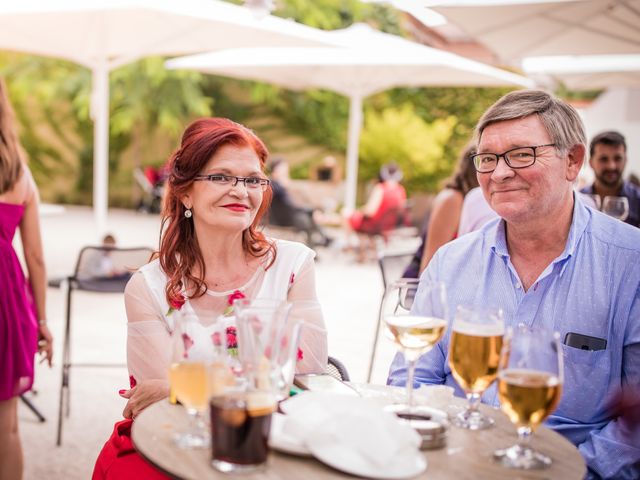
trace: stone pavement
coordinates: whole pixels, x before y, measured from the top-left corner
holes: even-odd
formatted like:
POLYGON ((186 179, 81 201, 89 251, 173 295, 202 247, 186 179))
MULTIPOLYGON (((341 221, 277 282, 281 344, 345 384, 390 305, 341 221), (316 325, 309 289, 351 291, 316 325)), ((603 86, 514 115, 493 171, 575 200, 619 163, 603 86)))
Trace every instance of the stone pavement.
MULTIPOLYGON (((56 342, 54 368, 37 365, 35 385, 37 393, 28 395, 48 419, 41 424, 28 409, 21 404, 19 411, 20 426, 25 456, 25 480, 60 479, 70 480, 90 478, 95 459, 121 413, 125 403, 116 392, 128 386, 127 368, 83 368, 71 369, 71 415, 64 423, 62 447, 55 447, 62 339, 64 308, 64 294, 58 289, 49 288, 47 300, 47 313, 56 342)), ((329 334, 329 353, 345 363, 354 382, 366 382, 366 374, 382 287, 379 270, 375 262, 359 264, 338 248, 320 250, 316 268, 318 296, 322 305, 329 334)), ((94 294, 81 292, 74 294, 72 317, 73 323, 72 340, 73 362, 125 362, 126 318, 121 294, 94 294)), ((79 251, 83 246, 97 243, 91 209, 84 207, 46 208, 42 218, 42 231, 49 277, 63 276, 72 272, 79 251)), ((115 235, 119 246, 142 246, 158 247, 159 217, 125 210, 110 210, 109 231, 115 235)), ((374 371, 373 383, 384 383, 388 366, 394 353, 392 343, 380 338, 378 359, 374 371)), ((409 251, 415 248, 417 239, 402 239, 393 241, 389 248, 395 251, 409 251)), ((344 243, 338 239, 337 245, 344 243)))

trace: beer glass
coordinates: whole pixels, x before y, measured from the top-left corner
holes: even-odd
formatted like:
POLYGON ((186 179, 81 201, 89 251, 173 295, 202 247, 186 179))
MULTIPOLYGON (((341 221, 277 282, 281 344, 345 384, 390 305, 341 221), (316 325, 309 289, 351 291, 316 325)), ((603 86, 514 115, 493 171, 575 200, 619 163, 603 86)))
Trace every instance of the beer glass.
POLYGON ((472 430, 484 429, 492 426, 495 421, 479 412, 478 407, 482 394, 497 377, 499 363, 504 333, 504 323, 501 310, 495 310, 479 308, 470 309, 458 306, 453 323, 448 360, 453 376, 461 388, 465 391, 468 402, 466 409, 455 417, 452 422, 456 426, 472 430))
POLYGON ((509 468, 528 469, 545 468, 551 466, 552 459, 530 447, 530 438, 535 430, 556 408, 560 401, 563 381, 563 366, 561 348, 558 334, 542 329, 531 330, 523 325, 507 332, 502 350, 498 375, 498 390, 502 410, 517 427, 518 441, 516 445, 494 452, 494 458, 509 468))
POLYGON ((443 283, 423 281, 421 285, 420 308, 421 314, 410 313, 418 288, 418 279, 399 279, 388 286, 385 292, 381 313, 384 321, 386 335, 391 339, 404 354, 407 364, 407 400, 404 409, 410 415, 414 409, 413 398, 413 389, 415 366, 419 357, 432 349, 441 339, 445 332, 447 324, 447 305, 445 287, 443 283))

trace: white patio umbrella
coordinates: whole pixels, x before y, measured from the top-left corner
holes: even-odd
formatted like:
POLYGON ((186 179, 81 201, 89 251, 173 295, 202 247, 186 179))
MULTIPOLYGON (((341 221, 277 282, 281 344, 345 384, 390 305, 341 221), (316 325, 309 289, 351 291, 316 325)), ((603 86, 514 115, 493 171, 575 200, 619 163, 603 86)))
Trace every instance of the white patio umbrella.
POLYGON ((531 57, 525 58, 522 63, 523 68, 530 76, 548 76, 557 81, 561 81, 568 87, 574 90, 603 89, 615 87, 625 87, 640 88, 640 54, 635 55, 605 55, 583 56, 565 56, 531 57))
POLYGON ((94 122, 94 209, 98 233, 103 233, 106 225, 108 202, 108 110, 109 88, 108 77, 111 70, 146 56, 157 55, 178 55, 231 47, 245 46, 327 45, 323 42, 324 32, 290 21, 270 16, 258 19, 248 9, 215 0, 0 0, 0 49, 17 51, 66 59, 87 67, 92 71, 92 94, 91 109, 94 122))
POLYGON ((394 35, 382 33, 365 25, 357 24, 346 29, 328 32, 337 45, 344 45, 336 48, 249 48, 228 50, 178 58, 167 61, 166 66, 173 69, 191 69, 230 77, 257 80, 276 84, 295 90, 314 88, 328 89, 349 97, 350 101, 345 205, 348 210, 355 209, 358 159, 358 145, 362 121, 362 102, 364 97, 397 86, 532 86, 533 82, 521 76, 443 51, 427 47, 394 35))
POLYGON ((640 54, 640 0, 433 0, 431 9, 445 16, 447 20, 461 28, 464 32, 496 53, 503 61, 514 63, 527 56, 572 55, 640 54))

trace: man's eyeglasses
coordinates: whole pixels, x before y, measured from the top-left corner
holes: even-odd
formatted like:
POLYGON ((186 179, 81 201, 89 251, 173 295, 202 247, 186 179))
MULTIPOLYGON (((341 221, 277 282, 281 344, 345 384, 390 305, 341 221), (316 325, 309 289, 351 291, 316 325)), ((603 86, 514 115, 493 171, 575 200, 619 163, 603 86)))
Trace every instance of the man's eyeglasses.
POLYGON ((235 187, 240 182, 244 183, 245 188, 250 189, 256 189, 260 188, 264 191, 270 185, 270 180, 260 177, 243 177, 219 174, 212 174, 210 175, 199 175, 194 178, 194 180, 203 181, 208 181, 215 185, 222 186, 235 187))
POLYGON ((545 144, 545 145, 518 147, 507 151, 501 154, 491 153, 481 153, 470 156, 478 173, 488 173, 492 172, 497 168, 498 160, 502 157, 507 165, 513 169, 519 169, 528 167, 534 164, 536 160, 538 148, 555 146, 555 144, 545 144))

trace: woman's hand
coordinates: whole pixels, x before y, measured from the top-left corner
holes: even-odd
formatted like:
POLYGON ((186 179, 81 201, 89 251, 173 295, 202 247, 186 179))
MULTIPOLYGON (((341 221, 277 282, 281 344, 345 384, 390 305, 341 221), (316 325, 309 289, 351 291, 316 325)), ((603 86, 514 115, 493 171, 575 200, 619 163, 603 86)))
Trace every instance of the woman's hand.
POLYGON ((153 403, 169 396, 169 386, 167 380, 154 379, 139 382, 135 387, 128 390, 122 390, 119 392, 122 397, 129 400, 123 412, 124 418, 129 418, 134 419, 140 412, 153 403))
POLYGON ((40 364, 46 360, 50 368, 52 366, 53 350, 53 340, 52 335, 45 322, 39 325, 38 353, 41 357, 40 364))

